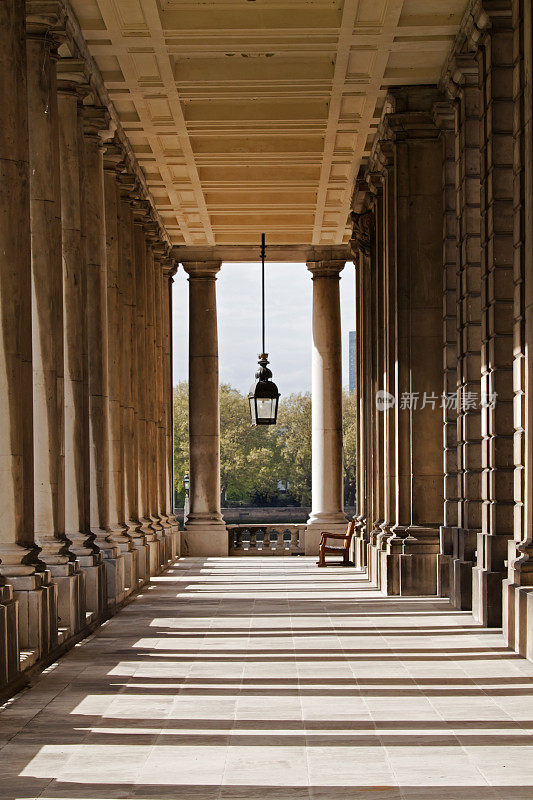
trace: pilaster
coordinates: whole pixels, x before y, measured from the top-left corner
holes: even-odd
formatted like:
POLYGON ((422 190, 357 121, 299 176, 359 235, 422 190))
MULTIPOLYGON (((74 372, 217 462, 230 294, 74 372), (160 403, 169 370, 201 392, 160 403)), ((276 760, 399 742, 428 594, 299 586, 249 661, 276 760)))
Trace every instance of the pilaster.
POLYGON ((452 530, 453 554, 450 576, 450 600, 455 607, 465 610, 472 608, 472 577, 478 533, 481 529, 482 519, 481 485, 482 481, 481 386, 481 218, 480 111, 481 99, 478 64, 471 52, 457 54, 451 62, 445 85, 448 95, 456 101, 456 190, 458 267, 457 272, 457 426, 458 526, 452 530))
POLYGON ((505 576, 508 543, 513 537, 514 512, 513 417, 513 253, 513 34, 511 14, 511 0, 497 3, 481 2, 478 28, 484 28, 477 53, 482 90, 481 121, 481 233, 482 247, 481 282, 482 314, 481 375, 482 409, 482 529, 477 538, 477 562, 473 572, 473 615, 478 622, 491 627, 500 627, 502 619, 502 582, 505 576))
POLYGON ((435 123, 441 132, 442 151, 443 221, 443 354, 443 399, 442 407, 443 421, 444 466, 444 524, 440 529, 440 551, 438 557, 438 595, 447 597, 450 593, 450 571, 452 567, 454 533, 458 525, 457 425, 457 388, 458 384, 457 361, 457 270, 458 258, 457 235, 457 211, 455 133, 456 110, 452 101, 443 101, 435 104, 433 111, 435 123))

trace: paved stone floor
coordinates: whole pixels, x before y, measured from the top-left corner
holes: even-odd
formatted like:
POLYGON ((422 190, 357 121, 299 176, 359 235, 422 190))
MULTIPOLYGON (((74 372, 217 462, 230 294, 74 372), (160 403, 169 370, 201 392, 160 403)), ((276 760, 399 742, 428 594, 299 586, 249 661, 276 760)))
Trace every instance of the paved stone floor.
POLYGON ((259 558, 179 560, 169 572, 153 580, 138 598, 44 674, 0 711, 0 799, 43 798, 217 800, 480 800, 533 798, 533 666, 505 647, 500 632, 478 628, 467 612, 452 612, 445 600, 383 598, 354 569, 316 569, 313 558, 259 558))

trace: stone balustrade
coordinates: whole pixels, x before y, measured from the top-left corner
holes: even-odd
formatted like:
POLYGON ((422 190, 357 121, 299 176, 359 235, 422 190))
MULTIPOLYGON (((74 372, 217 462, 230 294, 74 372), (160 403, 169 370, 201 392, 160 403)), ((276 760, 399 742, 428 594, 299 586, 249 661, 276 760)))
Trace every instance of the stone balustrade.
POLYGON ((245 525, 228 525, 229 556, 282 556, 304 554, 305 550, 305 524, 279 524, 275 525, 263 524, 249 524, 245 525))

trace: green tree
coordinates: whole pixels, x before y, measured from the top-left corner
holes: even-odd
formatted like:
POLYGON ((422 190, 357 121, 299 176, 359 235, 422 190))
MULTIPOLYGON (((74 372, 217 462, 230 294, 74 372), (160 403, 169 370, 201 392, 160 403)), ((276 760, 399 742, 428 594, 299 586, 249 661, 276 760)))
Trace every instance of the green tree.
POLYGON ((188 382, 182 380, 174 387, 173 398, 174 456, 174 482, 176 502, 179 506, 183 506, 184 500, 183 478, 185 474, 189 469, 189 399, 188 382))
MULTIPOLYGON (((278 425, 252 428, 250 424, 248 399, 237 390, 226 384, 220 386, 220 414, 221 480, 222 500, 263 505, 280 504, 289 500, 297 505, 311 505, 311 393, 293 393, 279 403, 278 425), (278 480, 288 484, 288 491, 280 495, 278 480)), ((183 477, 189 468, 188 419, 188 383, 181 382, 174 388, 174 435, 175 439, 174 462, 176 495, 178 503, 184 503, 183 477)), ((347 504, 353 504, 355 496, 356 418, 356 397, 344 391, 344 442, 345 495, 347 504)))
POLYGON ((278 425, 271 430, 272 437, 277 439, 280 445, 283 468, 283 479, 288 481, 292 493, 301 505, 309 505, 311 500, 311 393, 295 393, 290 395, 280 403, 278 417, 278 425))
POLYGON ((349 393, 346 389, 343 392, 343 430, 344 452, 344 497, 346 505, 351 506, 355 505, 356 491, 356 459, 357 451, 356 446, 357 438, 357 402, 355 393, 349 393))

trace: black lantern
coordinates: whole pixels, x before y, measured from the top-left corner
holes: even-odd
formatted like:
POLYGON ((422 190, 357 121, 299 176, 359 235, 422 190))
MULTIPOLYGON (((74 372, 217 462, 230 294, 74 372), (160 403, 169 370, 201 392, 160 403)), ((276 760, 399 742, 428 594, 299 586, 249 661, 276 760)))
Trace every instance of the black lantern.
POLYGON ((255 375, 256 379, 252 385, 248 397, 250 406, 251 422, 253 427, 260 425, 276 425, 278 404, 280 394, 276 385, 272 380, 272 373, 268 366, 268 355, 265 351, 265 282, 264 278, 265 256, 265 234, 262 234, 261 256, 262 262, 262 337, 263 351, 259 356, 259 368, 255 375))

